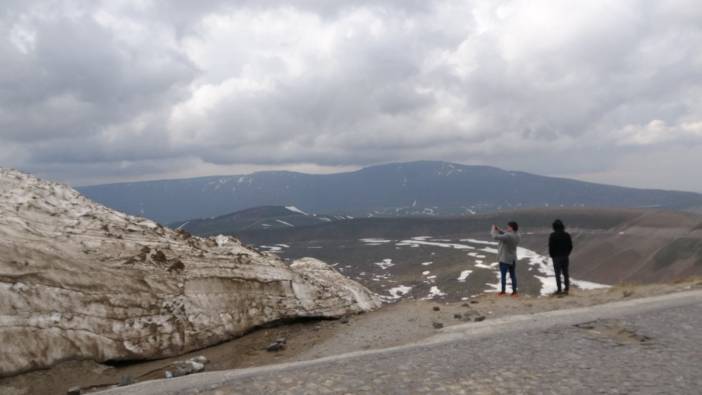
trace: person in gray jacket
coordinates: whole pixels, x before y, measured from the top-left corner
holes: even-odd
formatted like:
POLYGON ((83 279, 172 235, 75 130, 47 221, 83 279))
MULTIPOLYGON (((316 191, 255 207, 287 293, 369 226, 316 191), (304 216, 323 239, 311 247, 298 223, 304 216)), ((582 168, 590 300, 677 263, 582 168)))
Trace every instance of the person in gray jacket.
POLYGON ((501 291, 497 294, 501 296, 506 294, 506 276, 509 271, 512 286, 512 297, 518 296, 517 280, 516 273, 517 251, 517 247, 520 241, 520 237, 518 232, 519 226, 515 221, 510 221, 506 230, 501 229, 495 225, 492 226, 491 233, 492 238, 499 242, 498 247, 498 258, 501 277, 501 291))

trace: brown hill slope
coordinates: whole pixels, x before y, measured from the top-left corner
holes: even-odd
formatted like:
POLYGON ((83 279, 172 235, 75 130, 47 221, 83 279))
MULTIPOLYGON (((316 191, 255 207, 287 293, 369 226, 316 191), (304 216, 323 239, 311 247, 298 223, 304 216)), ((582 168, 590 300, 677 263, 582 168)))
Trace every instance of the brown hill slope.
MULTIPOLYGON (((486 240, 489 227, 492 223, 503 224, 512 219, 517 220, 521 226, 524 246, 540 254, 546 254, 551 222, 556 218, 563 219, 574 238, 575 246, 572 262, 573 274, 580 279, 610 284, 626 281, 654 282, 672 280, 692 275, 702 275, 702 215, 692 213, 647 209, 558 209, 534 209, 458 218, 362 218, 308 227, 263 231, 242 232, 238 235, 247 242, 260 245, 274 245, 279 244, 297 246, 319 242, 325 246, 325 250, 311 250, 304 252, 313 256, 317 254, 332 262, 336 262, 334 252, 329 250, 335 245, 344 245, 366 238, 400 240, 422 235, 455 240, 470 237, 486 240)), ((385 254, 389 252, 376 247, 374 253, 385 254)), ((342 257, 349 252, 340 250, 336 254, 342 257)), ((287 249, 280 252, 285 257, 287 249)), ((388 258, 378 255, 376 259, 388 258)))

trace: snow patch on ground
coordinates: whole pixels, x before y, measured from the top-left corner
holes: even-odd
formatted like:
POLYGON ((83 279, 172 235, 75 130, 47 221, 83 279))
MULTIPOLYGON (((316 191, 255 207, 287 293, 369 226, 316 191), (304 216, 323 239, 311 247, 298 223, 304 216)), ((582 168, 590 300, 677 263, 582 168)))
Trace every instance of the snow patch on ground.
POLYGON ((472 272, 472 270, 462 270, 457 280, 460 282, 465 282, 468 277, 472 272))
POLYGON ((430 289, 429 293, 425 299, 432 299, 438 296, 440 297, 442 296, 446 296, 447 294, 443 292, 436 286, 432 286, 430 289))
POLYGON ((285 221, 278 219, 276 219, 276 221, 282 224, 290 227, 294 227, 295 226, 285 221))
POLYGON ((378 238, 363 238, 358 240, 369 245, 379 245, 386 244, 391 242, 391 240, 382 239, 378 238))
POLYGON ((221 235, 217 235, 215 239, 217 246, 220 247, 224 246, 229 240, 230 239, 226 236, 219 234, 221 235))
POLYGON ((428 266, 433 264, 433 262, 431 261, 427 261, 429 262, 422 262, 421 265, 424 266, 428 266))
MULTIPOLYGON (((597 289, 610 288, 611 286, 604 284, 581 280, 576 280, 571 278, 571 284, 573 284, 579 288, 585 290, 597 289)), ((555 282, 555 278, 553 281, 555 282)))
MULTIPOLYGON (((526 259, 528 264, 538 271, 541 275, 534 275, 542 283, 541 291, 541 295, 547 295, 556 291, 555 273, 553 268, 552 261, 549 257, 543 256, 531 250, 522 247, 518 247, 517 253, 520 260, 522 259, 526 259)), ((571 277, 571 285, 579 288, 586 289, 607 288, 610 286, 607 285, 584 281, 575 279, 571 277)))
POLYGON ((403 240, 397 243, 396 246, 405 246, 420 245, 438 247, 444 248, 465 249, 475 249, 474 247, 463 244, 451 243, 436 242, 430 241, 425 241, 410 239, 412 240, 403 240))
MULTIPOLYGON (((541 283, 540 295, 547 295, 556 291, 555 275, 551 259, 526 248, 518 246, 517 251, 518 261, 517 265, 526 264, 531 267, 538 273, 534 277, 538 279, 541 283)), ((487 283, 486 285, 491 288, 485 292, 495 292, 500 290, 498 262, 494 262, 489 265, 476 261, 475 268, 493 269, 497 279, 497 283, 487 283)), ((571 284, 576 287, 582 289, 590 289, 605 288, 610 287, 607 285, 571 278, 571 284)), ((480 250, 490 253, 496 254, 498 250, 487 247, 480 250)), ((508 275, 508 282, 507 287, 511 290, 511 281, 508 275)))
POLYGON ((282 249, 291 247, 287 244, 284 244, 280 243, 282 244, 271 245, 273 246, 266 245, 262 245, 258 248, 265 249, 270 252, 278 252, 282 251, 282 249))
POLYGON ((373 263, 376 265, 382 269, 382 270, 386 270, 390 267, 394 266, 394 263, 392 263, 392 259, 386 258, 379 262, 373 263))
POLYGON ((397 286, 390 289, 389 288, 388 292, 391 296, 394 299, 398 299, 407 294, 412 290, 412 287, 401 285, 397 286))
POLYGON ((498 242, 490 241, 479 240, 475 239, 469 239, 471 238, 467 239, 462 239, 459 241, 463 242, 467 242, 475 244, 488 245, 498 245, 498 242))
POLYGON ((304 215, 309 215, 309 214, 301 210, 294 206, 286 206, 285 208, 290 211, 296 213, 298 213, 304 215))

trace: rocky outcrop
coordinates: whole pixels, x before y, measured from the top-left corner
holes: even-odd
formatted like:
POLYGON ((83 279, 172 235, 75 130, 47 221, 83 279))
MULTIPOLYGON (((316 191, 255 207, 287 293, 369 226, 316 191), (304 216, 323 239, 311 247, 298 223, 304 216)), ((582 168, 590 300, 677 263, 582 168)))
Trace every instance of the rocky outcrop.
POLYGON ((98 361, 146 359, 176 355, 231 339, 261 325, 277 321, 305 317, 335 317, 371 310, 381 305, 378 298, 360 284, 344 277, 322 262, 307 258, 288 265, 276 256, 245 247, 236 238, 221 236, 205 239, 191 236, 185 232, 168 229, 152 221, 119 213, 91 201, 65 185, 44 181, 13 170, 0 169, 0 345, 0 375, 9 375, 50 366, 59 361, 70 359, 89 359, 98 361))

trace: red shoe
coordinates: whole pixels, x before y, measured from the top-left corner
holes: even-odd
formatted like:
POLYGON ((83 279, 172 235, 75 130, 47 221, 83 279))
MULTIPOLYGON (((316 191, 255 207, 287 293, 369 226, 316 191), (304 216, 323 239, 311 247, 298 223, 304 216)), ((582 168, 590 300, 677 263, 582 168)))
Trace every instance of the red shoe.
POLYGON ((515 298, 519 297, 518 291, 517 293, 516 291, 512 293, 511 296, 511 297, 515 298))
POLYGON ((496 295, 499 297, 500 296, 505 296, 506 294, 506 292, 500 292, 496 295))

